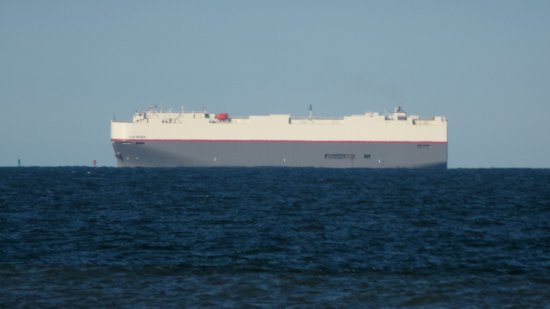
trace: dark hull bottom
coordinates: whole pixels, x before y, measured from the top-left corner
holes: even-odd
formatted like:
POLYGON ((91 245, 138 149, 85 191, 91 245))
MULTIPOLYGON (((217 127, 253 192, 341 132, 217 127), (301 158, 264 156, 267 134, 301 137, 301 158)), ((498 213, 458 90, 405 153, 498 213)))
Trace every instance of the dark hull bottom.
POLYGON ((233 142, 159 141, 153 141, 127 142, 113 141, 113 146, 119 167, 167 167, 190 166, 277 166, 300 167, 355 168, 447 168, 447 143, 395 143, 297 142, 233 142))

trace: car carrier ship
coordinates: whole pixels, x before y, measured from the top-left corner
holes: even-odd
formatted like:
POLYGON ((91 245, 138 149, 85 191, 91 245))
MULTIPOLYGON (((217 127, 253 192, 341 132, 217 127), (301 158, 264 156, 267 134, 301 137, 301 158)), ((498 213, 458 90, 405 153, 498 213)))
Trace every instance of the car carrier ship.
POLYGON ((191 166, 274 166, 342 168, 446 168, 448 155, 447 130, 447 121, 445 117, 437 116, 427 119, 407 114, 399 107, 391 113, 382 114, 369 112, 364 114, 329 119, 313 117, 310 109, 310 117, 296 118, 286 115, 271 115, 240 117, 232 117, 227 113, 212 114, 205 112, 162 112, 154 108, 135 113, 131 122, 111 121, 111 139, 118 167, 168 167, 191 166))

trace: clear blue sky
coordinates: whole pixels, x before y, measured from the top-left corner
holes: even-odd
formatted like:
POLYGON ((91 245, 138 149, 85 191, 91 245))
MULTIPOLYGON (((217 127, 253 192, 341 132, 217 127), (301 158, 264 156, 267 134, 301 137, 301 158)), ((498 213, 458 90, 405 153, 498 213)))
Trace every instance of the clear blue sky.
POLYGON ((115 114, 117 119, 130 119, 133 112, 151 105, 199 110, 204 106, 210 112, 226 111, 234 115, 288 113, 298 116, 307 115, 307 105, 312 104, 318 116, 341 116, 369 111, 385 112, 400 104, 408 112, 422 116, 445 115, 449 121, 449 167, 550 167, 550 1, 299 1, 0 1, 0 166, 15 166, 19 157, 24 165, 90 165, 95 158, 100 165, 115 166, 115 161, 109 138, 110 121, 115 114))

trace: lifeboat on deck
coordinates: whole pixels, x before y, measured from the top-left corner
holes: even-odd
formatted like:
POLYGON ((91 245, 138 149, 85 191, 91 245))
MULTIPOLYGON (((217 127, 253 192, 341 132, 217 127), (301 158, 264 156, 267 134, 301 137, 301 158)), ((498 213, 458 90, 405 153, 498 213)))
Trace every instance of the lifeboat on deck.
POLYGON ((227 113, 218 113, 217 115, 216 113, 215 119, 219 120, 220 121, 225 121, 229 119, 229 114, 227 113))

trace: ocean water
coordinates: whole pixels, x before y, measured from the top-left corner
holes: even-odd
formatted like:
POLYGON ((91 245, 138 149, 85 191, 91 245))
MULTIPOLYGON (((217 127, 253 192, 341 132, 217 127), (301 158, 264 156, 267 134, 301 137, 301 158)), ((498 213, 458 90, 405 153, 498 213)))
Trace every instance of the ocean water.
POLYGON ((550 169, 362 170, 287 168, 218 168, 132 169, 64 167, 60 168, 0 168, 0 307, 259 307, 323 308, 328 307, 547 307, 550 303, 550 169))

